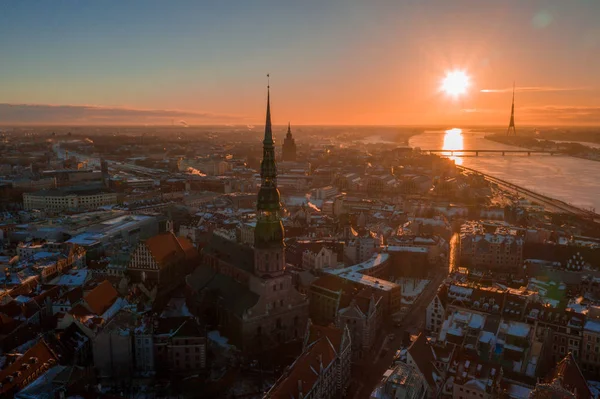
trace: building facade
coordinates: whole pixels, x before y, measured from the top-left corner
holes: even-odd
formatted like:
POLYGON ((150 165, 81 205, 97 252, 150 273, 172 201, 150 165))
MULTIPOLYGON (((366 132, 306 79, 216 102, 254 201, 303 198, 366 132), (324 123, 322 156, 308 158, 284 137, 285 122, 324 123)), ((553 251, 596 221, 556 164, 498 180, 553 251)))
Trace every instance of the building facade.
POLYGON ((102 206, 117 205, 117 194, 112 192, 95 191, 85 192, 71 192, 67 190, 56 189, 23 194, 23 202, 25 210, 31 210, 35 209, 53 212, 68 211, 80 211, 90 209, 94 209, 102 206))
POLYGON ((282 148, 282 157, 284 162, 296 162, 296 147, 295 140, 292 135, 291 130, 291 126, 289 123, 287 132, 282 148))
POLYGON ((324 246, 315 252, 309 249, 304 250, 302 254, 302 268, 306 270, 320 270, 326 268, 335 267, 337 263, 337 255, 331 250, 324 246))
POLYGON ((426 330, 434 333, 435 334, 439 334, 445 315, 445 309, 447 294, 447 288, 445 285, 441 285, 436 296, 432 300, 427 307, 426 314, 426 330))
POLYGON ((523 253, 524 239, 518 235, 516 231, 510 228, 503 226, 498 226, 493 232, 487 232, 490 229, 476 223, 469 223, 461 226, 460 243, 460 255, 461 263, 469 268, 486 271, 491 270, 502 273, 519 274, 523 274, 523 253))
POLYGON ((353 298, 348 306, 339 310, 336 320, 336 324, 338 328, 347 328, 350 334, 352 345, 352 356, 353 362, 358 362, 370 356, 382 324, 383 317, 382 300, 380 296, 368 295, 369 289, 353 298))
POLYGON ((155 236, 139 243, 132 255, 127 269, 130 274, 133 281, 153 285, 157 285, 162 288, 168 289, 172 288, 183 281, 186 274, 186 263, 194 260, 196 253, 195 249, 189 240, 183 237, 177 237, 171 232, 167 232, 155 236))
POLYGON ((342 330, 334 327, 324 327, 313 325, 309 321, 304 340, 303 351, 293 364, 284 373, 263 398, 287 398, 324 399, 344 397, 350 384, 351 372, 351 338, 347 329, 342 330))

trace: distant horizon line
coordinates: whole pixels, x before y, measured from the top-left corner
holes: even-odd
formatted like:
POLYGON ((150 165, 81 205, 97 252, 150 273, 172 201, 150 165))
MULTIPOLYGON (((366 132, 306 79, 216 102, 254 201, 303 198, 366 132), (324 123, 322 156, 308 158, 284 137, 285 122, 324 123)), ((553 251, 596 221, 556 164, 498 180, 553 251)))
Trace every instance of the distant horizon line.
MULTIPOLYGON (((243 124, 212 123, 200 124, 189 124, 186 126, 167 124, 78 124, 53 123, 14 123, 10 124, 0 124, 0 129, 14 128, 33 127, 66 128, 80 128, 93 127, 97 128, 126 127, 151 128, 153 127, 168 128, 184 130, 192 128, 207 127, 245 127, 252 126, 252 129, 260 127, 264 127, 264 124, 253 124, 249 123, 243 124)), ((299 124, 290 125, 294 127, 371 127, 404 128, 465 128, 463 129, 484 127, 489 128, 508 128, 503 124, 435 124, 335 124, 337 123, 330 124, 326 123, 318 124, 299 124)), ((600 124, 520 124, 519 128, 553 127, 557 128, 574 127, 593 127, 600 128, 600 124)), ((287 128, 289 124, 285 123, 283 124, 273 124, 273 126, 287 128)))

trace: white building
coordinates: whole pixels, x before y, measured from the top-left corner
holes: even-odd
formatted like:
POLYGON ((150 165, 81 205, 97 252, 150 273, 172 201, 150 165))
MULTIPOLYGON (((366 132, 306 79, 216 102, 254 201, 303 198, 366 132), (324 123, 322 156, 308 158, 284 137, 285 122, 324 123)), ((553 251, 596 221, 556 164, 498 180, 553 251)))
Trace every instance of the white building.
POLYGON ((102 206, 117 205, 117 194, 113 192, 109 192, 96 190, 81 190, 59 189, 47 190, 23 194, 24 210, 31 210, 36 209, 54 212, 67 211, 79 211, 98 208, 102 206))
POLYGON ((382 243, 380 238, 369 236, 364 237, 357 237, 349 242, 344 248, 344 255, 351 264, 361 263, 369 260, 376 251, 376 250, 380 248, 382 243))
POLYGON ((60 252, 63 244, 59 243, 45 242, 47 243, 35 242, 29 242, 25 243, 19 243, 17 247, 17 254, 20 260, 32 258, 35 254, 60 252))
POLYGON ((437 293, 427 307, 426 312, 426 330, 434 333, 437 335, 440 331, 444 319, 445 311, 445 300, 446 296, 444 291, 447 290, 446 285, 441 285, 437 293))
POLYGON ((316 252, 314 252, 309 249, 303 250, 302 259, 302 268, 306 270, 321 270, 325 268, 332 268, 336 266, 337 262, 337 255, 331 250, 324 246, 322 246, 320 250, 316 252))

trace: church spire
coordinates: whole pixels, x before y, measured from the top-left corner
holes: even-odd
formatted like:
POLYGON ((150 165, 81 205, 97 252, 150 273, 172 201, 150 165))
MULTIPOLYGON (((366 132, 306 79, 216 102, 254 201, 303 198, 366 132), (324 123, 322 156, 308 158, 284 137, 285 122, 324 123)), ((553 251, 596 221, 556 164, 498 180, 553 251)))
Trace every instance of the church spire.
POLYGON ((260 170, 261 182, 257 200, 257 220, 254 232, 255 264, 255 272, 259 277, 272 276, 283 273, 285 265, 284 250, 284 228, 280 216, 280 194, 277 188, 277 172, 275 158, 275 151, 272 131, 270 107, 270 88, 268 84, 267 110, 266 114, 265 133, 263 143, 263 157, 260 170))
POLYGON ((268 81, 267 90, 268 88, 267 105, 266 117, 265 130, 265 134, 263 142, 264 145, 272 145, 274 144, 273 140, 272 131, 271 119, 270 104, 270 74, 267 74, 268 81))
MULTIPOLYGON (((261 176, 262 182, 261 187, 273 186, 276 190, 276 180, 277 174, 275 160, 274 142, 272 132, 270 102, 270 84, 269 82, 267 88, 268 90, 267 105, 265 129, 263 144, 263 159, 261 163, 261 176)), ((269 78, 270 74, 267 74, 267 78, 269 78)))

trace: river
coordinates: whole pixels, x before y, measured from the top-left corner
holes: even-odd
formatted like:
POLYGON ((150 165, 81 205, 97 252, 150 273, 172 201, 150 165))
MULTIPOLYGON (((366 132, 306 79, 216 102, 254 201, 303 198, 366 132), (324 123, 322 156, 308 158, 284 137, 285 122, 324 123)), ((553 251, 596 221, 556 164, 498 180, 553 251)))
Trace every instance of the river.
MULTIPOLYGON (((600 162, 559 155, 519 155, 481 154, 477 157, 472 156, 464 157, 451 157, 456 163, 507 181, 547 196, 558 199, 581 208, 600 210, 600 162)), ((498 150, 507 149, 523 149, 494 142, 484 138, 485 133, 464 131, 457 128, 444 131, 429 131, 411 137, 409 144, 412 148, 457 150, 482 149, 498 150)))

